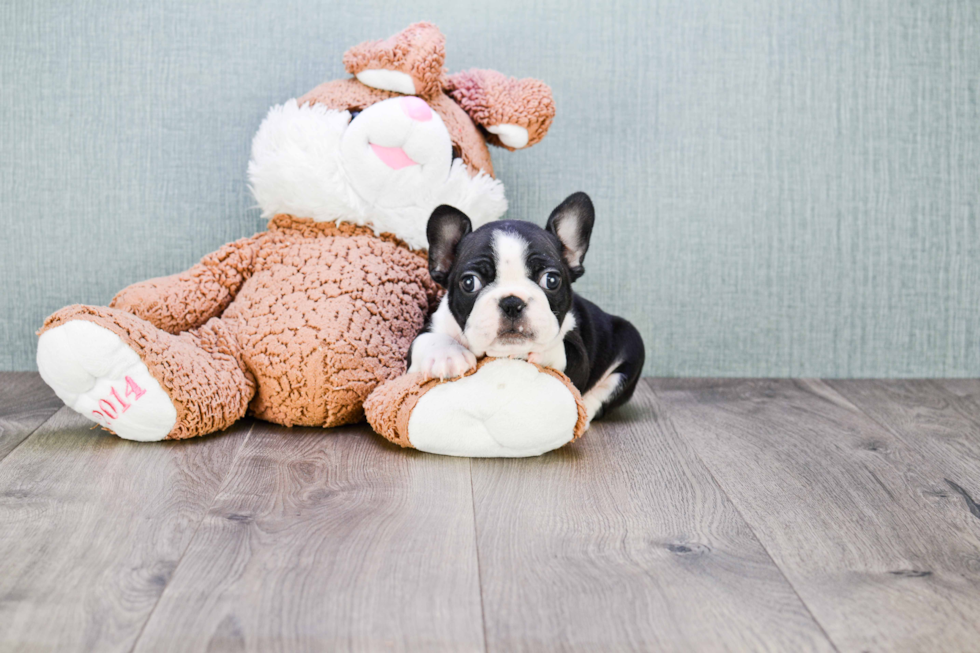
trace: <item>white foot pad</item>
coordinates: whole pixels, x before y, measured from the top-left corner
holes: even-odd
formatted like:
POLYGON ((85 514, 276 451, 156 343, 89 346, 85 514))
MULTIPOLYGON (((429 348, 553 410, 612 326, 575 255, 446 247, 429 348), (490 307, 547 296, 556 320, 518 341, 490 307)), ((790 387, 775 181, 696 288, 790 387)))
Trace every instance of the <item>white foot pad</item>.
POLYGON ((487 364, 473 375, 435 387, 421 397, 413 410, 408 427, 410 442, 419 450, 446 455, 474 457, 518 457, 535 456, 562 446, 572 439, 578 416, 578 409, 572 393, 558 380, 525 361, 502 359, 487 364))
POLYGON ((126 439, 141 441, 156 441, 164 439, 176 422, 176 410, 167 394, 152 376, 138 355, 113 332, 86 320, 74 320, 45 332, 39 339, 37 358, 38 369, 43 379, 70 408, 126 439))

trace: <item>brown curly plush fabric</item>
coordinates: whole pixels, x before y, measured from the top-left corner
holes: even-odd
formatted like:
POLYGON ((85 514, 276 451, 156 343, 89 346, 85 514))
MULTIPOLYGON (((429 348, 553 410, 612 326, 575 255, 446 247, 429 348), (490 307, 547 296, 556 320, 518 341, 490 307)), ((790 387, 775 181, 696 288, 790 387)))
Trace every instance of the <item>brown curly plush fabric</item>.
POLYGON ((179 418, 168 439, 186 438, 225 428, 248 411, 262 419, 286 425, 334 426, 363 420, 362 402, 378 383, 404 373, 406 352, 438 298, 438 289, 429 277, 425 252, 414 252, 392 235, 376 236, 371 229, 279 215, 270 222, 269 230, 221 248, 184 273, 131 285, 116 296, 112 308, 71 306, 48 318, 41 333, 70 319, 87 319, 113 331, 135 350, 174 402, 179 418))
MULTIPOLYGON (((453 380, 425 379, 420 373, 406 374, 386 382, 377 387, 364 403, 365 414, 369 423, 375 431, 390 441, 403 447, 414 448, 409 439, 408 426, 413 411, 420 398, 433 388, 441 384, 455 382, 453 380)), ((578 419, 575 425, 571 442, 581 437, 588 427, 588 415, 580 394, 567 376, 553 369, 535 365, 540 371, 554 377, 563 383, 575 399, 578 411, 578 419)), ((465 373, 463 378, 474 374, 485 365, 496 359, 486 356, 472 369, 465 373)))
POLYGON ((161 329, 172 334, 177 334, 200 326, 226 309, 236 295, 252 269, 255 251, 253 237, 230 243, 206 256, 197 264, 188 270, 179 274, 145 281, 131 285, 119 292, 110 303, 110 307, 122 309, 139 316, 161 329))
POLYGON ((401 32, 385 40, 365 42, 351 48, 344 54, 343 60, 345 68, 351 75, 370 69, 381 69, 402 72, 411 76, 415 86, 416 94, 427 99, 442 93, 445 53, 445 39, 434 23, 420 22, 410 26, 401 32))
MULTIPOLYGON (((446 90, 477 123, 485 127, 503 124, 515 124, 527 129, 529 137, 526 147, 536 144, 545 136, 555 115, 555 107, 550 89, 544 82, 529 78, 518 80, 492 70, 474 69, 450 75, 447 79, 446 90)), ((494 134, 487 133, 487 139, 490 143, 512 151, 516 149, 503 144, 494 134)))
POLYGON ((326 107, 340 111, 349 110, 362 110, 378 102, 395 97, 399 97, 398 92, 386 91, 366 86, 355 79, 343 79, 324 82, 297 99, 297 104, 301 106, 308 104, 322 104, 326 107))
MULTIPOLYGON (((529 78, 517 80, 496 71, 478 69, 447 75, 443 66, 445 57, 445 39, 436 26, 430 23, 417 23, 386 40, 365 42, 348 50, 344 57, 345 67, 352 75, 367 69, 383 69, 403 72, 412 76, 417 92, 442 119, 464 162, 474 175, 481 170, 493 176, 493 168, 487 142, 512 151, 516 149, 502 143, 497 136, 478 128, 504 124, 516 124, 528 130, 529 139, 525 148, 537 144, 546 134, 556 113, 550 87, 541 81, 529 78)), ((354 78, 323 83, 298 99, 299 105, 318 103, 337 110, 361 110, 379 101, 400 96, 399 93, 368 87, 354 78)))

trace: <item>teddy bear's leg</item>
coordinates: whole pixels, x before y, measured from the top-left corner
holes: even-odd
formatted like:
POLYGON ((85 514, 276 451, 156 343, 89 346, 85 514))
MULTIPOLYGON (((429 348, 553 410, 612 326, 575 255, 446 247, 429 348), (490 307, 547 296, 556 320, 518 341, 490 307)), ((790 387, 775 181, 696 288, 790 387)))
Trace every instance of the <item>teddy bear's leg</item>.
POLYGON ((519 360, 485 358, 463 377, 451 381, 426 380, 419 374, 407 374, 385 383, 374 391, 365 404, 368 421, 378 433, 399 445, 445 455, 476 457, 518 457, 535 456, 562 446, 580 436, 589 424, 581 395, 562 373, 519 360))
POLYGON ((244 415, 255 388, 254 381, 242 362, 232 327, 216 317, 197 329, 177 335, 170 334, 131 314, 111 308, 72 306, 51 315, 40 333, 37 362, 42 377, 69 407, 125 439, 144 441, 187 438, 224 429, 244 415))

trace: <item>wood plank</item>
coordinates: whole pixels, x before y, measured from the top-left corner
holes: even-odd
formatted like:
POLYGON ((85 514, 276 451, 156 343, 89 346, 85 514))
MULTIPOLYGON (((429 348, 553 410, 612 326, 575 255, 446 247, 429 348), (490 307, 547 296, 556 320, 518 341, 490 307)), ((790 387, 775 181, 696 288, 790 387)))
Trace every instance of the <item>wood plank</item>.
POLYGON ((473 483, 488 651, 615 651, 832 650, 831 644, 719 486, 674 429, 670 415, 642 383, 630 404, 597 423, 580 442, 538 458, 515 460, 473 460, 473 483))
POLYGON ((245 421, 227 433, 196 440, 170 443, 133 443, 91 428, 91 423, 65 407, 0 463, 0 650, 130 651, 201 520, 251 425, 245 421))
POLYGON ((839 649, 844 650, 954 651, 976 649, 980 628, 980 530, 950 504, 936 501, 934 493, 943 483, 943 475, 933 462, 866 416, 830 387, 817 381, 801 381, 657 379, 649 382, 668 410, 682 436, 690 442, 839 649))
POLYGON ((35 372, 1 372, 0 377, 0 462, 37 428, 64 405, 54 393, 41 379, 40 375, 35 372))
POLYGON ((424 454, 391 446, 364 425, 334 429, 290 429, 264 424, 252 433, 216 502, 195 537, 137 645, 136 651, 307 650, 418 650, 483 651, 480 601, 468 460, 424 454))
MULTIPOLYGON (((960 509, 960 514, 967 527, 972 524, 980 529, 980 502, 980 380, 957 379, 951 380, 836 380, 827 383, 869 416, 901 439, 904 444, 930 460, 943 477, 927 493, 934 502, 960 509)), ((976 561, 980 565, 980 553, 976 561)))

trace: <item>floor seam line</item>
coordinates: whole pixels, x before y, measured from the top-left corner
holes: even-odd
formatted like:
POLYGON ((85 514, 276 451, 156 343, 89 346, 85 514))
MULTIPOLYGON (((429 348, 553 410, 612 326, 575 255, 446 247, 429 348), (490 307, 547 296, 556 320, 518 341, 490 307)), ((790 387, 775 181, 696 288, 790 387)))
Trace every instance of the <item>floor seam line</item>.
MULTIPOLYGON (((827 388, 834 393, 861 415, 865 417, 896 439, 911 452, 916 453, 916 448, 901 431, 880 420, 839 390, 826 380, 818 380, 827 388)), ((943 469, 935 469, 946 484, 952 483, 954 491, 963 496, 956 488, 960 486, 949 479, 943 469)), ((943 387, 939 386, 935 389, 950 401, 954 399, 943 387)), ((962 497, 968 501, 966 505, 968 512, 973 513, 970 504, 973 498, 962 497)), ((927 382, 933 379, 926 379, 927 382)))
MULTIPOLYGON (((668 420, 672 431, 690 448, 692 453, 708 473, 713 482, 728 500, 740 518, 772 563, 791 589, 833 649, 839 653, 840 650, 823 625, 813 612, 807 602, 803 599, 795 585, 780 565, 775 559, 760 537, 751 523, 745 516, 734 499, 719 481, 713 471, 700 455, 695 446, 683 437, 667 414, 661 416, 668 420)), ((655 397, 659 398, 657 391, 653 386, 652 379, 647 376, 646 381, 648 387, 655 397)))
POLYGON ((133 653, 142 637, 148 624, 163 598, 166 592, 170 588, 172 580, 197 536, 200 528, 213 507, 225 486, 238 460, 242 450, 250 437, 255 426, 254 420, 231 460, 226 476, 219 485, 211 501, 203 512, 199 521, 180 556, 166 584, 153 607, 148 614, 132 646, 129 651, 133 653))
POLYGON ((2 457, 0 457, 0 465, 22 445, 33 436, 40 429, 53 419, 57 415, 69 406, 62 406, 44 420, 36 427, 32 430, 19 442, 9 451, 2 457))
POLYGON ((486 617, 481 564, 475 501, 475 493, 473 481, 473 461, 471 457, 468 461, 469 478, 471 493, 471 504, 473 519, 474 546, 476 557, 480 598, 481 618, 481 622, 483 631, 484 651, 488 653, 489 649, 489 644, 487 636, 486 617))
POLYGON ((817 379, 821 384, 847 403, 851 408, 877 425, 891 435, 902 442, 905 446, 911 448, 906 440, 901 433, 872 415, 845 395, 828 381, 823 379, 817 379))

